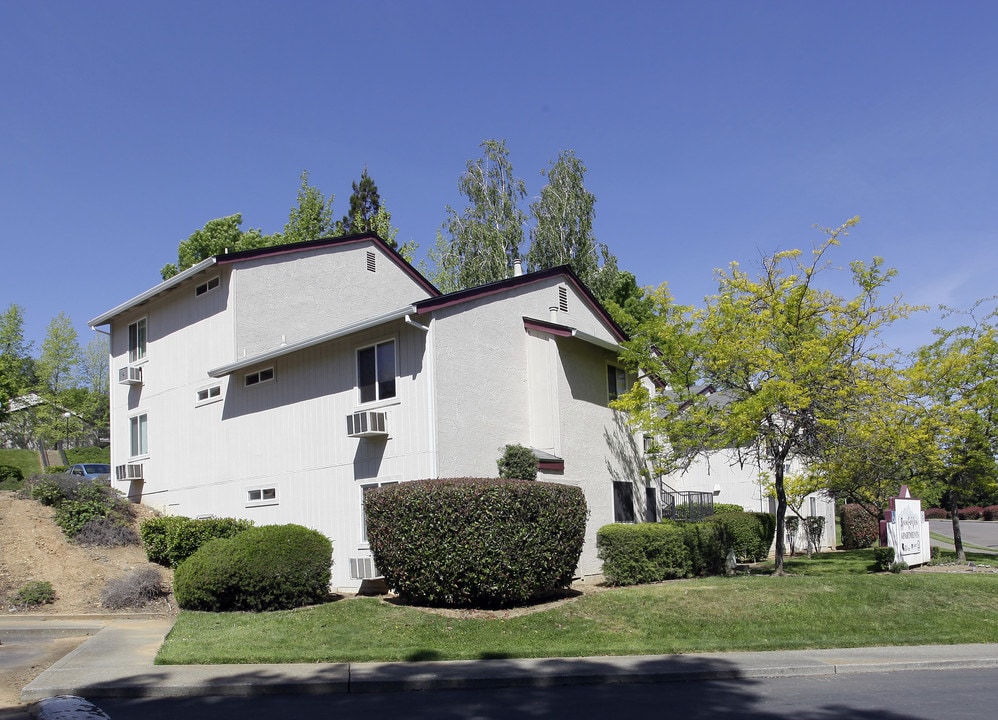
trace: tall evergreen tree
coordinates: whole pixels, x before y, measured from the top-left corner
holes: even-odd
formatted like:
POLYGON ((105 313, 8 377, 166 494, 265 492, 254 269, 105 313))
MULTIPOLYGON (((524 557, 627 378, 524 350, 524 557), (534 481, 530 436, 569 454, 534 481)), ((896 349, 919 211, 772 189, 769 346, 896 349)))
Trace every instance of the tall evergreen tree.
POLYGON ((381 199, 376 185, 365 167, 359 181, 352 183, 352 193, 349 200, 349 212, 338 222, 338 230, 344 235, 374 231, 375 219, 381 207, 381 199))
POLYGON ((488 140, 480 144, 484 151, 483 158, 468 162, 466 171, 459 180, 459 191, 468 199, 468 206, 461 212, 447 206, 448 220, 442 225, 450 239, 438 234, 437 247, 429 254, 436 267, 432 280, 443 291, 453 291, 499 280, 509 277, 513 261, 520 258, 520 248, 523 242, 526 217, 519 205, 526 196, 525 183, 514 176, 505 141, 488 140))

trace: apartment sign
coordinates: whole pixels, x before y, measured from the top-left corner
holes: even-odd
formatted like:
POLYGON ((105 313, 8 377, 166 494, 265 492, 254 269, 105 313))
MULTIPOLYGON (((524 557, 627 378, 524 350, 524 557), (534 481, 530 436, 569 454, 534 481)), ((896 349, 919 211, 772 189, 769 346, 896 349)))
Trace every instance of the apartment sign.
POLYGON ((898 496, 890 499, 890 509, 884 512, 885 519, 881 522, 881 542, 895 548, 895 560, 911 566, 924 564, 930 562, 929 526, 924 517, 920 500, 911 496, 907 486, 902 486, 898 496))

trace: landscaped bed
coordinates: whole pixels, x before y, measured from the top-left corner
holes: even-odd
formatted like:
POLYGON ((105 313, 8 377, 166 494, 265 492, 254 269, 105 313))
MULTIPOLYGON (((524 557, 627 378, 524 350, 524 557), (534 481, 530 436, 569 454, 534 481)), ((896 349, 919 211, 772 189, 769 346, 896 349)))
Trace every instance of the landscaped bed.
MULTIPOLYGON (((571 600, 536 606, 533 612, 461 615, 399 605, 382 598, 349 598, 316 607, 273 613, 182 613, 156 659, 161 664, 397 661, 655 654, 896 645, 998 642, 998 616, 995 612, 998 573, 947 573, 914 572, 871 574, 872 550, 817 554, 813 559, 792 559, 787 562, 788 577, 773 577, 758 572, 736 576, 674 581, 583 594, 571 600)), ((998 558, 971 556, 978 563, 998 562, 998 558)))

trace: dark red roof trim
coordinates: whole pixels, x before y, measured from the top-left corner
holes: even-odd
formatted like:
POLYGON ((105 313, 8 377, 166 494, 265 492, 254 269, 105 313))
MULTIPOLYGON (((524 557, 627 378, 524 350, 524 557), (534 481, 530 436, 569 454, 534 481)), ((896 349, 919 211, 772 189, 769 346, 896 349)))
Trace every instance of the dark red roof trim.
POLYGON ((524 329, 542 332, 561 337, 571 337, 574 335, 573 328, 555 323, 535 319, 526 317, 523 318, 524 329))
POLYGON ((549 471, 564 471, 564 460, 558 461, 538 460, 538 469, 549 471))

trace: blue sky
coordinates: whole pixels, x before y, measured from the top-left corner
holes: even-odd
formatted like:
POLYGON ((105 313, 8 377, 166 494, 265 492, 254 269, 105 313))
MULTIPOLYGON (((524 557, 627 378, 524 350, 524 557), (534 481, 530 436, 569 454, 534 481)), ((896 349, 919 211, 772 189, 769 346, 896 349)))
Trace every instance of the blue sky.
MULTIPOLYGON (((966 306, 998 291, 998 196, 998 5, 991 2, 520 2, 397 1, 337 2, 34 2, 0 1, 0 224, 0 310, 15 302, 26 309, 26 334, 37 352, 50 318, 66 311, 87 342, 86 321, 159 282, 159 268, 176 259, 177 244, 212 218, 242 212, 245 227, 282 230, 305 168, 316 186, 335 197, 334 215, 344 214, 353 183, 366 165, 404 241, 416 240, 422 256, 433 243, 448 206, 463 207, 456 180, 487 138, 506 139, 515 172, 535 197, 543 184, 540 172, 563 150, 572 148, 588 167, 587 186, 597 197, 595 234, 645 286, 668 281, 678 300, 697 304, 716 287, 711 272, 735 259, 749 266, 763 253, 821 242, 813 226, 836 226, 858 214, 863 221, 832 257, 839 264, 880 255, 900 273, 890 289, 914 304, 966 306)), ((891 340, 909 348, 928 341, 940 315, 935 309, 893 330, 891 340)))

